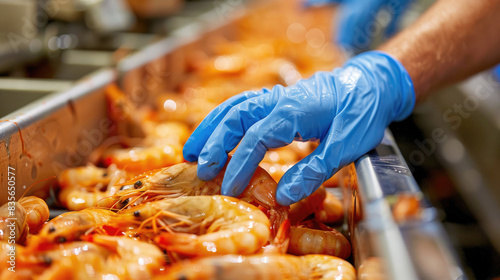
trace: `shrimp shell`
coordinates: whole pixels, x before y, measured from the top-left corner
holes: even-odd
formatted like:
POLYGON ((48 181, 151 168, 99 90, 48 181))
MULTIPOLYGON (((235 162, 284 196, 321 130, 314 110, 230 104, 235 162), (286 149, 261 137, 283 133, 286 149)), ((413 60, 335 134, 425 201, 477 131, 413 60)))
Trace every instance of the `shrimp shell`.
POLYGON ((236 198, 215 195, 217 196, 184 197, 153 202, 122 211, 120 216, 127 217, 134 217, 139 225, 138 232, 150 231, 156 234, 163 230, 167 232, 156 237, 155 242, 161 247, 167 250, 189 256, 205 256, 236 253, 241 254, 249 254, 254 253, 261 249, 269 239, 270 233, 269 220, 264 213, 254 206, 236 198))
POLYGON ((307 197, 298 202, 291 205, 289 213, 290 221, 292 225, 296 225, 306 218, 308 216, 318 210, 319 210, 327 194, 326 189, 321 185, 317 190, 307 197))
POLYGON ((24 244, 25 240, 29 232, 29 227, 27 221, 26 214, 26 210, 17 202, 9 202, 0 207, 0 240, 7 242, 7 239, 14 234, 15 243, 24 244), (14 232, 11 231, 14 230, 14 232))
POLYGON ((25 209, 26 213, 26 220, 29 227, 29 233, 33 234, 37 233, 40 228, 49 218, 50 214, 49 209, 45 201, 40 198, 32 196, 28 196, 30 197, 25 197, 20 199, 18 203, 25 209))
MULTIPOLYGON (((175 198, 189 196, 216 195, 220 194, 220 190, 225 170, 224 168, 212 181, 203 181, 198 178, 197 173, 197 163, 182 163, 169 167, 151 171, 143 174, 123 184, 122 189, 112 196, 98 202, 97 205, 101 207, 115 209, 121 209, 136 204, 149 202, 167 198, 175 198)), ((273 245, 282 248, 286 247, 284 242, 288 242, 286 238, 276 238, 279 230, 288 218, 288 207, 279 205, 275 200, 277 184, 265 170, 258 168, 252 177, 248 185, 244 191, 239 197, 241 200, 260 207, 265 211, 271 222, 271 234, 269 242, 273 245)))
POLYGON ((114 194, 119 189, 115 185, 116 183, 125 181, 127 175, 125 171, 117 169, 114 165, 107 168, 101 168, 90 165, 68 169, 64 170, 58 177, 59 184, 61 189, 59 193, 59 201, 67 209, 76 211, 91 207, 93 207, 98 201, 114 194))
POLYGON ((327 191, 326 193, 326 197, 320 205, 319 209, 317 209, 314 213, 315 220, 321 223, 325 223, 330 224, 335 223, 340 221, 344 215, 343 206, 342 201, 335 196, 331 193, 327 191))
POLYGON ((109 210, 88 208, 80 211, 68 212, 60 215, 46 223, 41 229, 39 233, 31 238, 28 243, 28 247, 43 247, 55 243, 64 243, 70 241, 79 240, 81 236, 90 230, 103 225, 109 225, 122 224, 126 223, 126 219, 120 219, 117 214, 109 210))
POLYGON ((356 273, 354 267, 346 261, 332 256, 318 255, 311 255, 299 257, 290 255, 257 255, 249 256, 231 255, 204 258, 180 262, 173 265, 155 279, 176 279, 194 280, 203 279, 210 280, 214 279, 219 280, 233 279, 260 280, 280 280, 325 279, 348 280, 352 280, 356 279, 356 273))
POLYGON ((345 236, 341 233, 334 229, 322 224, 309 223, 312 228, 304 227, 304 225, 291 227, 290 242, 288 249, 288 253, 297 255, 316 254, 322 254, 334 256, 346 259, 351 254, 351 245, 345 236))

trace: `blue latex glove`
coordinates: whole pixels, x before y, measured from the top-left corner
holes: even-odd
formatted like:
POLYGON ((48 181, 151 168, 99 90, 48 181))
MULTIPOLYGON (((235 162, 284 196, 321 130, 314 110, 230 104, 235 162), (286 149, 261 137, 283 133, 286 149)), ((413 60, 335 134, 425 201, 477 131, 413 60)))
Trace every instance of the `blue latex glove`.
POLYGON ((500 82, 500 65, 498 65, 494 67, 493 70, 493 74, 496 80, 500 82))
POLYGON ((305 0, 305 6, 316 6, 331 3, 340 3, 338 22, 335 22, 337 31, 336 36, 336 42, 346 50, 357 53, 367 49, 376 33, 376 28, 380 28, 382 24, 376 20, 377 13, 383 9, 387 12, 385 15, 390 15, 390 20, 385 32, 386 37, 390 37, 396 33, 401 16, 412 0, 305 0))
POLYGON ((198 161, 198 176, 204 180, 211 180, 218 174, 228 159, 228 153, 241 141, 226 169, 222 186, 222 194, 233 196, 241 194, 268 149, 282 147, 296 140, 304 140, 319 139, 320 144, 315 151, 292 167, 286 172, 278 184, 277 200, 280 205, 289 205, 306 197, 316 190, 322 183, 343 167, 375 147, 383 139, 384 130, 392 121, 405 119, 413 109, 415 101, 413 86, 409 76, 401 64, 385 53, 372 51, 357 56, 349 60, 342 68, 338 68, 331 72, 319 72, 309 79, 300 80, 296 85, 287 87, 277 85, 270 90, 252 91, 236 95, 220 105, 210 113, 193 133, 186 143, 183 150, 185 159, 189 161, 198 161))

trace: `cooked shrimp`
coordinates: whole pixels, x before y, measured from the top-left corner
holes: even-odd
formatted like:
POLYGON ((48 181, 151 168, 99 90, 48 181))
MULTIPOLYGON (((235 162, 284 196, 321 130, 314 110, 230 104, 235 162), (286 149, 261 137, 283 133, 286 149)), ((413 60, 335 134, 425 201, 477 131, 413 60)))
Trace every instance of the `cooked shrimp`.
POLYGON ((94 235, 84 235, 82 238, 86 240, 59 244, 46 244, 46 246, 37 250, 35 255, 24 250, 22 255, 20 255, 22 263, 17 262, 19 266, 28 268, 32 271, 32 276, 39 274, 41 279, 72 279, 107 278, 112 277, 112 279, 151 279, 152 275, 160 270, 164 264, 164 255, 157 246, 125 237, 94 235))
POLYGON ((402 194, 398 196, 397 200, 393 206, 392 213, 394 218, 396 222, 401 223, 413 219, 417 218, 421 213, 420 201, 416 194, 402 194))
POLYGON ((234 253, 243 254, 249 254, 259 251, 268 240, 270 235, 270 227, 269 220, 264 213, 254 206, 236 198, 215 195, 215 196, 184 197, 147 203, 120 212, 120 216, 126 218, 134 218, 138 226, 137 230, 142 232, 147 231, 157 234, 167 231, 154 239, 159 246, 167 250, 189 256, 204 256, 234 253))
POLYGON ((0 240, 6 242, 15 240, 15 243, 20 244, 24 243, 29 232, 29 227, 27 222, 26 209, 17 202, 9 202, 0 207, 0 240))
POLYGON ((0 241, 0 279, 32 279, 36 274, 32 273, 41 271, 36 269, 31 265, 27 265, 27 261, 26 259, 30 254, 32 252, 28 252, 24 246, 17 244, 9 244, 5 241, 0 241))
POLYGON ((38 248, 34 252, 31 247, 30 250, 24 250, 25 254, 21 252, 15 255, 22 257, 17 263, 20 267, 29 269, 32 277, 36 275, 43 279, 68 279, 68 275, 72 279, 86 279, 93 278, 92 275, 102 271, 105 268, 104 261, 111 252, 98 245, 88 242, 78 241, 60 244, 47 244, 42 248, 38 248), (87 267, 87 271, 81 268, 87 267))
POLYGON ((310 255, 306 255, 301 257, 306 263, 309 267, 311 272, 309 278, 310 279, 349 279, 356 280, 356 271, 352 265, 348 262, 338 257, 325 255, 312 254, 310 255))
POLYGON ((28 243, 29 247, 33 246, 38 247, 54 243, 66 243, 64 242, 79 240, 81 235, 97 227, 104 225, 113 225, 123 223, 127 223, 125 219, 120 219, 117 214, 109 210, 97 209, 90 208, 79 211, 65 213, 56 217, 45 224, 37 235, 33 236, 28 243))
POLYGON ((351 254, 351 246, 348 240, 338 231, 325 225, 312 222, 306 222, 299 226, 292 226, 291 228, 290 243, 288 249, 288 253, 297 255, 314 254, 323 254, 330 255, 346 259, 351 254))
POLYGON ((180 143, 167 143, 163 145, 127 148, 107 150, 103 157, 103 162, 106 166, 114 164, 119 168, 134 174, 139 174, 148 170, 169 166, 183 162, 182 149, 183 145, 180 143))
MULTIPOLYGON (((213 180, 206 182, 199 179, 196 174, 197 167, 197 163, 183 163, 156 171, 152 171, 144 174, 125 183, 122 187, 123 190, 118 192, 113 196, 102 200, 98 202, 98 206, 116 209, 120 209, 132 205, 138 201, 142 201, 141 203, 167 198, 173 198, 187 196, 212 195, 219 194, 224 174, 224 170, 213 180)), ((260 207, 265 211, 271 221, 271 243, 282 247, 282 244, 274 244, 279 240, 285 242, 286 238, 281 238, 275 239, 279 229, 288 218, 288 207, 281 206, 276 201, 275 197, 277 185, 267 172, 260 168, 258 168, 251 179, 249 184, 239 198, 249 203, 260 207)))
POLYGON ((87 166, 68 169, 64 170, 58 177, 59 184, 61 189, 59 195, 59 201, 64 207, 70 210, 80 210, 94 206, 99 200, 112 195, 118 191, 119 187, 116 186, 117 184, 125 181, 127 175, 125 171, 117 169, 114 165, 104 168, 95 167, 94 165, 87 165, 87 166))
POLYGON ((326 193, 326 197, 320 205, 319 209, 317 209, 314 213, 315 220, 321 223, 325 223, 329 224, 339 222, 344 215, 342 201, 335 196, 331 193, 327 191, 326 193))
POLYGON ((169 167, 158 170, 152 170, 142 174, 126 182, 121 185, 121 190, 114 195, 100 201, 96 204, 101 207, 107 207, 115 209, 120 209, 130 205, 140 199, 144 202, 153 201, 166 198, 173 198, 185 196, 211 195, 220 194, 220 189, 223 174, 221 174, 211 181, 202 181, 197 176, 197 167, 196 163, 181 163, 169 167))
POLYGON ((91 235, 83 238, 93 243, 104 247, 111 253, 106 260, 106 267, 107 272, 116 275, 121 279, 149 279, 163 267, 165 263, 164 253, 155 245, 125 237, 121 237, 100 235, 91 235))
POLYGON ((299 257, 290 255, 255 255, 251 256, 229 255, 184 261, 177 263, 166 269, 167 270, 156 278, 159 279, 183 279, 187 280, 233 279, 263 280, 270 279, 275 280, 300 279, 323 279, 352 280, 356 279, 356 273, 354 267, 346 261, 332 256, 318 255, 311 255, 299 257))
POLYGON ((25 209, 26 213, 26 221, 29 227, 29 233, 34 234, 38 232, 38 231, 49 218, 50 212, 49 214, 49 209, 45 201, 40 198, 32 196, 27 197, 19 199, 19 204, 25 209))
POLYGON ((178 122, 168 122, 160 123, 149 121, 143 124, 146 135, 135 147, 127 148, 118 148, 110 149, 103 154, 103 162, 106 166, 114 164, 120 169, 126 170, 135 174, 139 174, 146 171, 176 164, 183 162, 182 149, 183 146, 189 136, 191 131, 186 124, 178 122))
POLYGON ((316 211, 319 210, 327 194, 326 189, 321 185, 317 190, 307 197, 298 202, 291 205, 289 213, 291 225, 296 225, 310 215, 316 211))

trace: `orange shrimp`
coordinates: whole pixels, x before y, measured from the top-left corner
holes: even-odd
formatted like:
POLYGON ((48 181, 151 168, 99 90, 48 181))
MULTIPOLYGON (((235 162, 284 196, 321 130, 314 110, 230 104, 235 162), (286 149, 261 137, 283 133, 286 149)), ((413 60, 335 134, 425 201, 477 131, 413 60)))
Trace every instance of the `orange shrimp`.
POLYGON ((183 197, 146 203, 120 212, 120 216, 129 219, 136 219, 137 231, 158 234, 166 231, 154 239, 157 244, 168 251, 175 252, 188 256, 204 256, 233 253, 248 254, 254 253, 261 249, 269 239, 270 233, 269 220, 264 213, 257 208, 243 201, 235 198, 216 195, 214 196, 183 197))
POLYGON ((51 244, 56 243, 56 244, 79 240, 82 235, 100 226, 107 225, 119 225, 126 224, 127 220, 124 218, 118 217, 118 214, 109 210, 88 208, 84 210, 64 213, 47 222, 41 229, 38 234, 31 238, 28 243, 28 247, 43 248, 51 244))
MULTIPOLYGON (((187 196, 212 195, 219 194, 225 169, 221 171, 217 177, 210 181, 206 182, 199 179, 196 174, 197 167, 197 163, 182 163, 158 171, 156 170, 146 173, 127 182, 122 187, 123 190, 118 192, 114 195, 98 202, 97 206, 115 209, 121 209, 135 204, 139 202, 142 203, 167 198, 173 198, 187 196)), ((276 239, 279 230, 288 218, 288 207, 281 206, 275 201, 277 184, 267 172, 260 168, 258 168, 251 179, 249 184, 239 198, 251 204, 258 206, 265 211, 271 221, 271 238, 270 242, 283 248, 283 244, 277 244, 278 240, 286 243, 286 238, 280 237, 276 239)), ((286 229, 281 230, 286 232, 286 229)))
POLYGON ((165 263, 164 253, 155 245, 125 237, 121 237, 101 235, 90 235, 83 238, 83 239, 105 248, 109 252, 106 261, 106 269, 102 272, 106 272, 118 276, 119 279, 151 279, 153 275, 159 272, 163 267, 165 263))
POLYGON ((298 202, 291 205, 289 213, 291 225, 296 225, 306 218, 308 216, 320 209, 321 206, 326 197, 327 193, 324 187, 320 186, 317 190, 307 197, 298 202))
POLYGON ((107 166, 114 164, 121 169, 137 174, 153 169, 164 167, 180 163, 184 161, 182 153, 182 147, 189 136, 191 131, 186 124, 178 122, 166 122, 162 123, 152 122, 145 122, 143 125, 146 135, 135 147, 125 148, 113 148, 104 152, 103 159, 103 163, 107 166))
POLYGON ((397 200, 393 206, 392 213, 394 218, 396 222, 401 223, 405 222, 409 220, 417 218, 421 214, 421 210, 420 203, 418 196, 414 194, 402 194, 398 196, 397 200))
POLYGON ((64 170, 58 177, 59 184, 61 189, 59 193, 59 201, 66 209, 78 211, 95 205, 98 200, 108 197, 117 192, 119 188, 116 185, 125 181, 127 176, 126 172, 118 169, 113 165, 106 168, 100 168, 89 164, 87 166, 68 169, 64 170))
POLYGON ((40 198, 32 196, 28 196, 30 197, 25 197, 20 199, 18 203, 25 209, 26 213, 26 221, 29 228, 29 234, 36 234, 43 225, 49 218, 50 214, 49 209, 45 201, 40 198))
POLYGON ((336 196, 331 193, 327 191, 326 193, 326 197, 320 205, 319 209, 317 209, 314 213, 315 220, 321 223, 325 223, 330 224, 339 222, 344 215, 343 207, 342 202, 336 196))
POLYGON ((11 243, 15 240, 15 243, 22 244, 24 243, 29 232, 29 229, 26 217, 26 210, 17 202, 9 202, 0 207, 0 240, 7 242, 8 239, 11 243))
POLYGON ((334 229, 322 224, 313 221, 309 221, 297 226, 292 226, 290 230, 291 231, 290 238, 290 244, 288 248, 288 253, 297 255, 314 254, 323 254, 330 255, 346 259, 351 254, 351 245, 344 235, 334 229))
POLYGON ((323 255, 309 255, 300 257, 289 255, 255 255, 251 256, 231 255, 211 257, 179 262, 168 268, 154 279, 183 279, 187 280, 234 279, 243 279, 254 280, 269 279, 278 280, 295 279, 299 280, 304 279, 323 279, 352 280, 356 279, 356 273, 354 267, 346 261, 336 257, 323 255))
POLYGON ((9 202, 0 207, 0 240, 10 243, 14 241, 18 244, 24 244, 29 234, 33 234, 37 232, 40 227, 49 218, 49 209, 45 202, 41 199, 34 197, 24 197, 18 202, 9 202))
POLYGON ((85 241, 70 242, 61 244, 50 244, 33 254, 25 252, 22 256, 22 261, 17 263, 23 268, 28 268, 29 274, 32 277, 36 276, 40 279, 105 279, 109 278, 114 279, 150 279, 154 274, 158 273, 165 263, 163 254, 157 246, 125 237, 120 237, 96 235, 84 236, 85 241))

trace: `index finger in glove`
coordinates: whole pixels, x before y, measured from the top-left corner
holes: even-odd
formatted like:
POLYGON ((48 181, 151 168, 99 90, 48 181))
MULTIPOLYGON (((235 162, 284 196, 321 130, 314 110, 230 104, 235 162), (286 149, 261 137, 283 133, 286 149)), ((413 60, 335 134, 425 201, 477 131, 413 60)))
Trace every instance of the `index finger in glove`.
POLYGON ((266 95, 253 98, 239 104, 230 109, 226 116, 222 119, 208 139, 200 152, 198 160, 198 177, 204 180, 211 180, 218 174, 225 164, 227 160, 227 154, 235 148, 249 128, 254 124, 269 115, 274 107, 274 103, 268 100, 271 95, 266 95))

